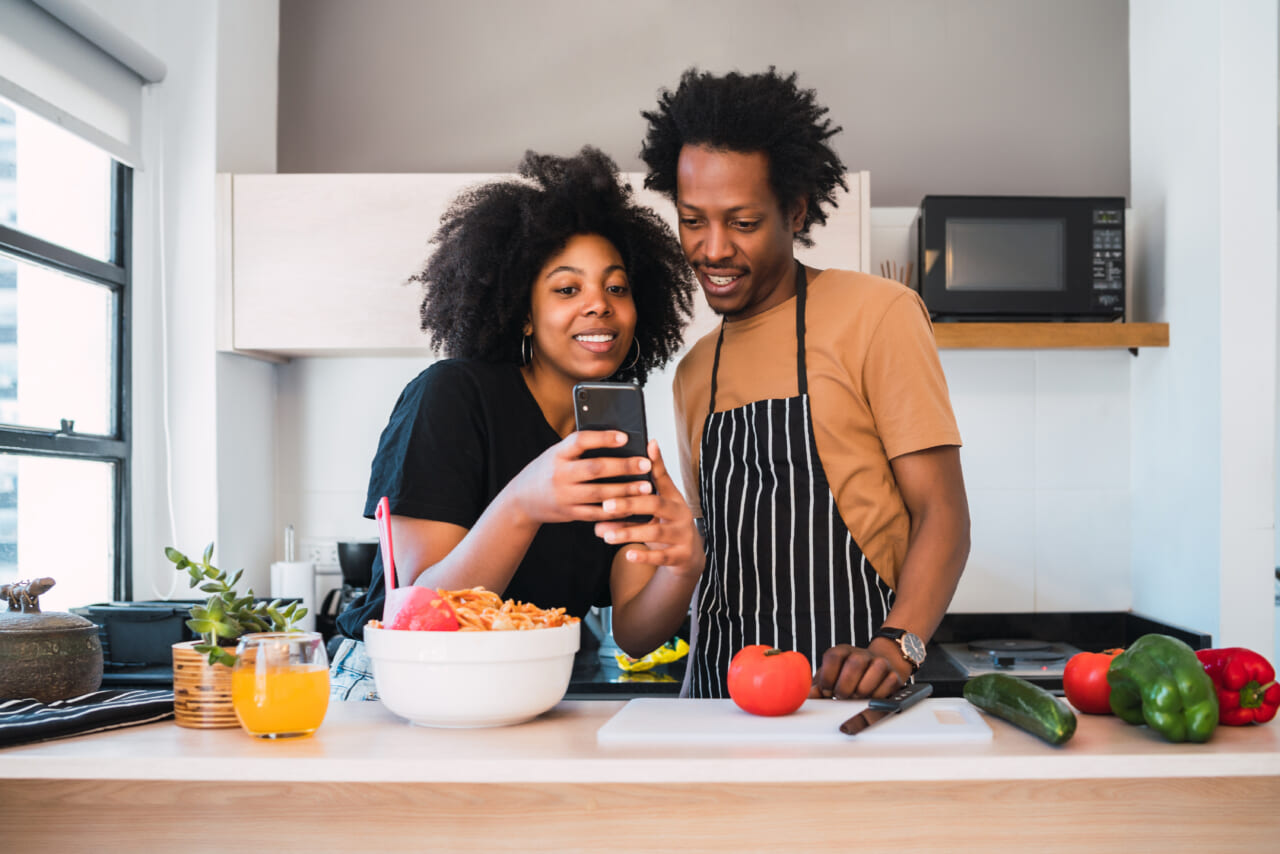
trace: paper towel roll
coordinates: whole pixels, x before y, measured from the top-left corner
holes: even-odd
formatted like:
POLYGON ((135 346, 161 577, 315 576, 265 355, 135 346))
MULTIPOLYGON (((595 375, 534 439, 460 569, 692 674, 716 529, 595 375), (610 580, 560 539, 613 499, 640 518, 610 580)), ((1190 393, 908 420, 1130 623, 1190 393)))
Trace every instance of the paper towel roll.
POLYGON ((314 631, 317 607, 315 585, 316 569, 314 563, 309 561, 281 561, 271 564, 271 597, 276 598, 300 599, 308 612, 306 616, 298 622, 298 628, 307 631, 314 631))

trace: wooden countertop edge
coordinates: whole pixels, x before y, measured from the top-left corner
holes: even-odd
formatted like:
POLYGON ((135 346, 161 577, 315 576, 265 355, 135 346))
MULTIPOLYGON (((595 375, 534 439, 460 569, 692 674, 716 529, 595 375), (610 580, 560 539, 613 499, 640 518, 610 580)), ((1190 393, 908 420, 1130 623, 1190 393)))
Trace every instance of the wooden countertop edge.
POLYGON ((0 782, 33 779, 218 781, 232 779, 309 782, 394 782, 428 784, 552 784, 585 783, 651 785, 682 783, 851 783, 941 781, 1258 777, 1280 777, 1280 727, 1222 728, 1207 745, 1167 744, 1143 728, 1132 728, 1115 719, 1082 716, 1075 738, 1056 749, 1005 723, 988 717, 994 740, 980 744, 894 746, 869 744, 833 751, 830 745, 720 746, 601 747, 595 743, 595 731, 624 704, 618 701, 565 701, 550 716, 522 726, 487 730, 433 730, 408 726, 377 704, 334 703, 325 726, 311 739, 277 743, 253 741, 238 730, 190 731, 168 722, 0 750, 0 782))
POLYGON ((547 785, 568 784, 612 784, 665 786, 682 783, 759 784, 944 782, 1154 779, 1249 778, 1280 778, 1275 757, 1216 756, 1187 761, 1185 757, 1068 757, 1051 754, 1041 757, 997 758, 903 759, 848 760, 845 756, 816 759, 610 759, 541 761, 479 762, 461 770, 454 761, 409 765, 402 760, 351 761, 319 768, 314 761, 262 761, 198 760, 199 768, 174 767, 148 760, 94 766, 87 762, 53 762, 37 768, 22 762, 0 772, 0 789, 15 781, 36 779, 216 782, 242 778, 259 782, 547 785))

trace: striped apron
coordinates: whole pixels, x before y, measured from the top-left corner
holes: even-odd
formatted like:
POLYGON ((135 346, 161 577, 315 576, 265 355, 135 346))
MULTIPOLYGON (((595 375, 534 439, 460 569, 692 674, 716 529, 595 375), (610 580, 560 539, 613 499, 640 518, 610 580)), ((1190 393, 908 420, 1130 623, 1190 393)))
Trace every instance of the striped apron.
POLYGON ((731 657, 745 645, 762 644, 804 652, 816 670, 825 651, 838 643, 866 647, 892 605, 893 592, 870 565, 842 519, 815 447, 805 364, 805 313, 807 282, 804 267, 797 262, 796 337, 797 397, 763 400, 722 412, 715 412, 716 383, 724 331, 722 322, 713 365, 709 413, 704 424, 699 471, 708 560, 696 595, 690 657, 683 694, 694 697, 727 697, 726 678, 731 657))

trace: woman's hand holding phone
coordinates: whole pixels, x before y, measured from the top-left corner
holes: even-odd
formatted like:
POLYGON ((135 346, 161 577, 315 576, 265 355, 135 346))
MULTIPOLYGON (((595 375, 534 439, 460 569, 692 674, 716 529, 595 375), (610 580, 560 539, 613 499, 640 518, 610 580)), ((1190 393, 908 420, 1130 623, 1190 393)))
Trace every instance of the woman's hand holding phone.
POLYGON ((643 457, 584 456, 587 452, 622 447, 628 441, 625 433, 613 430, 576 431, 549 448, 527 465, 508 487, 514 490, 519 506, 530 520, 539 523, 554 523, 572 521, 599 521, 619 518, 627 514, 607 511, 602 506, 605 501, 645 496, 653 491, 647 479, 619 482, 599 482, 603 479, 645 475, 652 467, 650 460, 643 457))
POLYGON ((657 489, 656 493, 606 499, 603 508, 614 521, 597 522, 595 533, 610 543, 629 543, 625 556, 629 561, 656 566, 666 566, 677 575, 693 578, 700 576, 704 568, 705 558, 702 539, 695 526, 693 513, 672 480, 666 467, 656 441, 650 440, 647 448, 657 489), (631 516, 652 516, 648 522, 640 523, 620 521, 631 516))

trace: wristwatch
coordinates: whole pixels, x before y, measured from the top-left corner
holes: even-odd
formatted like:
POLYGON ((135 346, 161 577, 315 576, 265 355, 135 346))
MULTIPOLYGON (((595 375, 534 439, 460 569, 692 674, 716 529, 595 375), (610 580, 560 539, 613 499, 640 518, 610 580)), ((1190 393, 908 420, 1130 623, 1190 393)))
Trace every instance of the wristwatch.
POLYGON ((926 658, 926 646, 920 637, 903 629, 886 626, 883 626, 872 635, 872 639, 881 637, 893 640, 897 643, 903 656, 910 665, 913 674, 917 671, 926 658))

